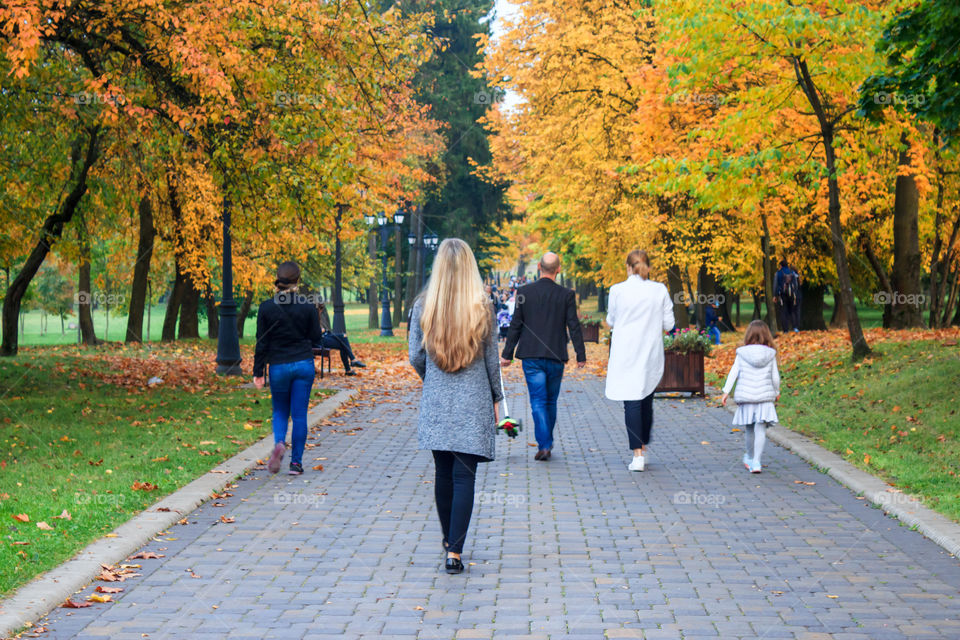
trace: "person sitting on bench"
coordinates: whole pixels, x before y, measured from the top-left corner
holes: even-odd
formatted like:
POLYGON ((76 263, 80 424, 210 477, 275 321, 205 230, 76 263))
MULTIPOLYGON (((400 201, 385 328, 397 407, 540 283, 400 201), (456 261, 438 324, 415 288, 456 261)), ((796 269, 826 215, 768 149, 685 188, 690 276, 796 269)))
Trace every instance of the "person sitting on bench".
POLYGON ((357 374, 352 368, 362 368, 366 366, 364 363, 356 359, 346 335, 332 332, 328 313, 324 304, 320 303, 318 306, 318 313, 322 334, 319 346, 329 349, 335 349, 339 351, 345 372, 346 376, 353 376, 357 374))

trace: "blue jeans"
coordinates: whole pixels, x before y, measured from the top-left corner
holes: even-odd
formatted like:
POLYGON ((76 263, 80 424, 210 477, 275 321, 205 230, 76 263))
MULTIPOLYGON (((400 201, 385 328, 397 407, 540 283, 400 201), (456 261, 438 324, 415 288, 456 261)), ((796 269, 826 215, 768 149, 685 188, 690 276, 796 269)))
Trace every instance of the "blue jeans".
POLYGON ((713 325, 708 326, 707 330, 709 334, 712 338, 714 344, 721 344, 721 333, 717 325, 713 324, 713 325))
POLYGON ((522 367, 527 384, 536 438, 539 450, 547 450, 553 448, 553 432, 557 415, 557 400, 561 385, 564 367, 564 363, 558 360, 529 358, 522 361, 522 367))
POLYGON ((288 420, 292 418, 292 441, 291 462, 302 464, 302 458, 307 436, 307 418, 308 403, 315 376, 314 360, 312 358, 295 362, 269 365, 269 377, 272 405, 272 420, 275 443, 283 443, 286 437, 288 420))

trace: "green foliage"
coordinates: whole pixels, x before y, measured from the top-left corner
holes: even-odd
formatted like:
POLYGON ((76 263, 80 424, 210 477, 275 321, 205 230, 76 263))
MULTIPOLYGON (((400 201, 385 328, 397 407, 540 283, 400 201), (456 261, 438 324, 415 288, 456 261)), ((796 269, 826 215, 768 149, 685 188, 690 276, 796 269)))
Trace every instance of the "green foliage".
POLYGON ((447 149, 440 165, 432 169, 443 177, 440 187, 429 192, 423 208, 427 227, 441 237, 460 237, 472 246, 481 265, 487 262, 500 240, 493 231, 506 218, 505 185, 494 185, 474 175, 475 164, 488 165, 491 157, 486 130, 476 122, 501 95, 483 79, 470 74, 483 57, 477 49, 476 35, 490 33, 489 20, 494 4, 493 0, 444 0, 437 2, 418 1, 404 4, 404 11, 433 11, 435 21, 431 32, 438 45, 433 57, 421 66, 415 80, 418 98, 422 103, 431 107, 431 116, 443 123, 447 149))
POLYGON ((888 73, 871 76, 862 86, 859 104, 861 113, 876 117, 887 105, 906 111, 935 124, 947 135, 955 137, 960 129, 960 5, 954 0, 924 0, 919 4, 900 13, 887 25, 877 45, 877 51, 886 57, 890 68, 888 73))

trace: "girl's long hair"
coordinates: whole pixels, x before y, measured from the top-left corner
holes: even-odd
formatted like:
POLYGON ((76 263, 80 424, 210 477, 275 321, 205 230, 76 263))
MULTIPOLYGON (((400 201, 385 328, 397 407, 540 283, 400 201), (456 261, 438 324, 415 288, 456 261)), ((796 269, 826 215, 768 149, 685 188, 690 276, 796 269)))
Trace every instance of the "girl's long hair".
POLYGON ((473 252, 465 242, 456 238, 448 238, 441 243, 435 258, 431 275, 426 291, 422 294, 423 306, 420 321, 425 349, 439 369, 448 372, 455 372, 471 364, 481 352, 490 333, 492 324, 491 302, 485 294, 482 280, 473 252))
POLYGON ((762 344, 776 350, 776 345, 771 331, 766 323, 761 320, 754 320, 748 325, 744 339, 744 345, 758 344, 762 344))

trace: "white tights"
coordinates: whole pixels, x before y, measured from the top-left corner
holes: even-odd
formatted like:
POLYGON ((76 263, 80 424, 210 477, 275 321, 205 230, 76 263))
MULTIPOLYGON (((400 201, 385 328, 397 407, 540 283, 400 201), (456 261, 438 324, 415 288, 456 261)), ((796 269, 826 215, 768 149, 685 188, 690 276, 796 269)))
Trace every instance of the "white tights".
POLYGON ((751 460, 759 464, 766 440, 765 434, 768 423, 764 422, 758 422, 752 425, 747 425, 745 430, 746 450, 747 457, 751 460))

